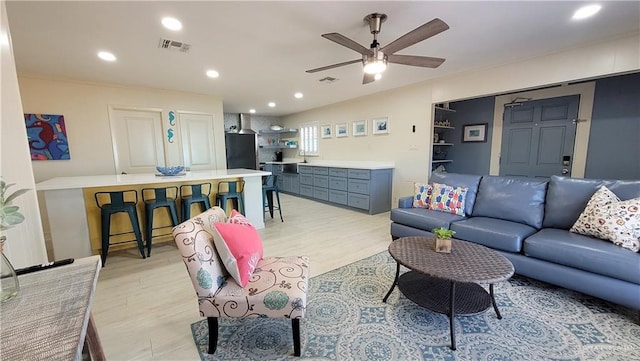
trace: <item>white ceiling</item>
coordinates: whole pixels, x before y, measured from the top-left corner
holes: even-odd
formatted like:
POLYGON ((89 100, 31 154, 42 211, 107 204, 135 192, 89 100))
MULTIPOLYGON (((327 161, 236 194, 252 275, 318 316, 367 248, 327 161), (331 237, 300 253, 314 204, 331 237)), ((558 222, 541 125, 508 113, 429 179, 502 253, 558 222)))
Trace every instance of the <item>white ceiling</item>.
POLYGON ((18 72, 91 81, 171 89, 219 96, 223 98, 225 112, 245 112, 254 107, 260 115, 285 115, 467 70, 488 67, 560 51, 640 31, 640 1, 619 2, 601 1, 603 9, 593 18, 577 22, 570 19, 575 10, 587 1, 487 1, 455 2, 412 1, 298 2, 128 1, 124 2, 92 1, 84 2, 62 1, 7 1, 7 9, 18 72), (363 17, 373 11, 389 15, 378 38, 382 46, 436 17, 449 24, 449 30, 399 52, 399 54, 442 57, 448 59, 438 70, 391 64, 380 81, 362 86, 362 65, 356 64, 309 75, 305 70, 359 58, 359 54, 321 37, 323 33, 338 32, 368 47, 372 39, 363 17), (157 48, 161 37, 192 44, 189 53, 174 52, 157 48), (183 29, 176 33, 163 28, 159 21, 165 16, 173 16, 182 21, 183 29), (117 62, 107 64, 96 57, 98 50, 109 50, 117 56, 117 62), (206 78, 206 69, 219 70, 219 79, 206 78), (326 76, 338 78, 336 83, 322 84, 317 81, 326 76), (292 96, 298 90, 305 94, 299 101, 292 96), (278 103, 276 108, 266 107, 269 100, 278 103))

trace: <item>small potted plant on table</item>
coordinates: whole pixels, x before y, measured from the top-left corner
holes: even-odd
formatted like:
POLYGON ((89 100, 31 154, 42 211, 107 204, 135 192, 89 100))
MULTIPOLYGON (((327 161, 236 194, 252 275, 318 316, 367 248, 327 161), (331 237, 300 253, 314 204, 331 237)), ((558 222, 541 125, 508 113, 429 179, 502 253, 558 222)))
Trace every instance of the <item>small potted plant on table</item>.
POLYGON ((435 244, 435 251, 443 253, 450 253, 452 248, 451 239, 456 232, 452 230, 447 229, 443 227, 435 228, 431 231, 436 235, 435 244))

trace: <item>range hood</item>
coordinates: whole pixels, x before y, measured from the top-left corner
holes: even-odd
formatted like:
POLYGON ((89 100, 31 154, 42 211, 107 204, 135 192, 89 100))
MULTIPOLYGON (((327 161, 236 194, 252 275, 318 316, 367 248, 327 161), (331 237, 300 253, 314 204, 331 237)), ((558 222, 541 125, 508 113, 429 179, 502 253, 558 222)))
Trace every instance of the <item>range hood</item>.
POLYGON ((239 116, 240 128, 239 133, 242 134, 256 134, 256 132, 255 131, 251 129, 251 118, 249 114, 240 113, 239 116))

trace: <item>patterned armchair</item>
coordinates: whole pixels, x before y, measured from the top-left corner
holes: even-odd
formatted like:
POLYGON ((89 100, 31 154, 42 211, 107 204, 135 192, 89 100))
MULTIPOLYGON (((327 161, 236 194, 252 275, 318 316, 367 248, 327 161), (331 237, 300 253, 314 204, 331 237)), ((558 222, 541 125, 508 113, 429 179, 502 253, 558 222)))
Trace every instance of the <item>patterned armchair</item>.
POLYGON ((307 257, 265 257, 259 261, 252 277, 244 288, 231 278, 222 263, 213 243, 214 223, 225 222, 227 218, 225 212, 220 207, 213 207, 205 212, 186 221, 175 227, 172 233, 197 293, 200 313, 203 317, 207 317, 209 330, 209 355, 216 351, 218 332, 218 318, 240 318, 259 317, 291 319, 294 345, 294 354, 300 357, 300 318, 304 317, 306 306, 306 296, 308 285, 309 262, 307 257))

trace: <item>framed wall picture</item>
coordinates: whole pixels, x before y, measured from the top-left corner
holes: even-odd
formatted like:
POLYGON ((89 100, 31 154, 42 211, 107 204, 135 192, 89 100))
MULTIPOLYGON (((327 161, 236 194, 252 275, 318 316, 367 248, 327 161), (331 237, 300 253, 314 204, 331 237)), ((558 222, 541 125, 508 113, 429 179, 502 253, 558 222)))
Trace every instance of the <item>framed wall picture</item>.
POLYGON ((339 123, 335 125, 336 135, 337 138, 342 137, 346 137, 348 136, 348 132, 347 123, 339 123))
POLYGON ((475 124, 465 125, 463 128, 463 135, 462 142, 487 142, 486 134, 487 128, 488 123, 481 123, 479 124, 475 124))
POLYGON ((70 160, 69 146, 66 131, 64 116, 51 114, 34 114, 28 113, 23 115, 26 123, 27 133, 29 140, 29 144, 31 160, 70 160))
POLYGON ((357 121, 353 121, 353 136, 366 136, 367 132, 366 121, 364 120, 359 120, 357 121))
POLYGON ((383 117, 379 118, 374 118, 372 121, 372 134, 388 134, 389 130, 388 128, 389 124, 388 125, 389 121, 388 117, 383 117))
POLYGON ((329 123, 329 125, 325 125, 321 126, 321 137, 324 138, 331 138, 332 134, 332 127, 329 123))

